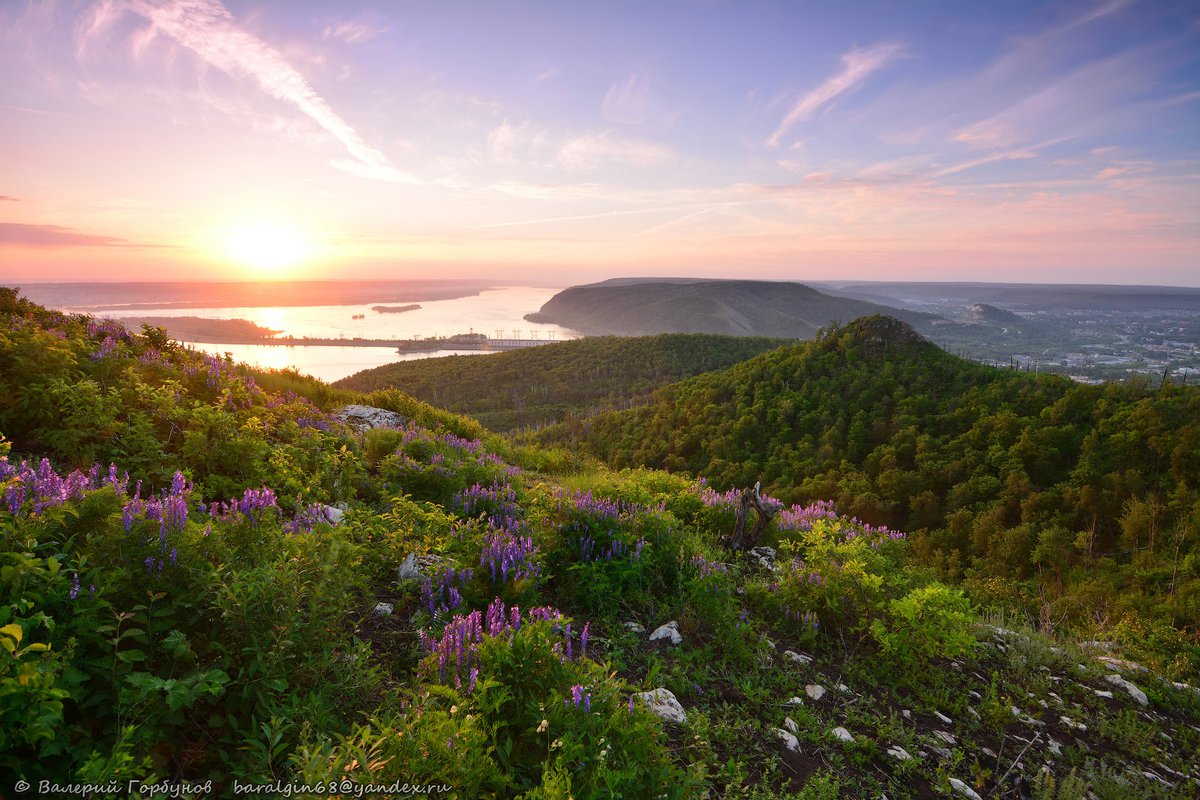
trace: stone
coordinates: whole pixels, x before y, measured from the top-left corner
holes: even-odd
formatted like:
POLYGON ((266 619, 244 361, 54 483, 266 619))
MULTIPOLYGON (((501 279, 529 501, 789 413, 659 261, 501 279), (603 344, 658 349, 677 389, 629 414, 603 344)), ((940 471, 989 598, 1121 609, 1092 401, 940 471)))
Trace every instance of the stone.
POLYGON ((758 546, 748 551, 748 555, 760 566, 772 572, 776 571, 775 561, 777 553, 775 549, 768 546, 758 546))
POLYGON ((652 691, 635 694, 635 698, 645 704, 652 713, 665 721, 677 724, 685 724, 687 717, 685 711, 672 692, 664 688, 659 688, 652 691))
POLYGON ((957 778, 950 778, 949 783, 954 790, 971 800, 982 800, 979 794, 975 792, 972 788, 957 778))
POLYGON ((1138 703, 1144 707, 1149 705, 1148 698, 1144 692, 1123 677, 1114 674, 1105 676, 1108 683, 1123 689, 1131 695, 1138 703))
POLYGON ((853 743, 855 740, 851 733, 846 728, 838 726, 831 731, 834 737, 846 743, 853 743))
POLYGON ((935 730, 931 735, 950 745, 956 745, 956 738, 948 732, 935 730))
POLYGON ((649 641, 667 640, 671 645, 676 646, 682 643, 683 638, 678 629, 678 621, 671 620, 657 628, 649 635, 649 641))
POLYGON ((635 621, 627 621, 621 624, 635 635, 639 635, 645 631, 644 626, 635 621))
POLYGON ((904 761, 911 760, 912 757, 905 749, 898 745, 895 745, 887 749, 886 753, 899 761, 904 761))
POLYGON ((824 687, 818 684, 809 684, 805 686, 805 691, 807 696, 814 701, 819 701, 827 693, 824 687))
POLYGON ((803 654, 801 654, 791 650, 786 650, 783 654, 785 657, 802 666, 812 665, 813 661, 813 657, 803 654))
POLYGON ((799 730, 797 723, 790 717, 785 717, 784 724, 785 729, 789 731, 794 734, 798 734, 799 730))
POLYGON ((803 706, 804 702, 799 696, 794 696, 783 704, 786 707, 796 707, 803 706))
POLYGON ((1138 663, 1109 656, 1100 656, 1096 659, 1110 670, 1119 673, 1125 672, 1144 673, 1148 671, 1145 667, 1138 663))
POLYGON ((394 604, 387 602, 379 602, 374 608, 373 613, 377 616, 385 617, 393 615, 394 609, 394 604))
POLYGON ((998 757, 996 752, 991 749, 987 747, 983 747, 980 751, 989 757, 994 759, 998 757))
POLYGON ((781 740, 788 751, 793 752, 798 752, 800 748, 799 742, 796 736, 792 733, 786 730, 777 728, 773 731, 777 737, 781 740))
POLYGON ((1048 741, 1048 750, 1053 754, 1057 756, 1062 756, 1061 744, 1051 737, 1048 741))
POLYGON ((953 723, 952 719, 938 711, 933 711, 935 717, 936 717, 945 724, 952 725, 953 723))
POLYGON ((903 709, 901 712, 902 717, 905 719, 910 720, 912 719, 912 715, 911 711, 907 709, 903 709))
POLYGON ((398 580, 401 581, 412 579, 420 578, 421 574, 415 553, 410 553, 397 569, 398 580))
POLYGON ((325 517, 331 525, 338 526, 341 522, 345 512, 340 508, 333 506, 326 505, 322 507, 325 517))
POLYGON ((935 745, 929 745, 929 749, 944 760, 949 760, 953 757, 953 753, 949 749, 935 745))
POLYGON ((1103 698, 1112 699, 1114 694, 1110 691, 1104 690, 1093 690, 1096 695, 1103 698))
POLYGON ((342 407, 334 412, 333 416, 344 422, 357 432, 363 432, 371 429, 384 427, 395 428, 403 427, 406 419, 398 413, 377 407, 353 404, 342 407))

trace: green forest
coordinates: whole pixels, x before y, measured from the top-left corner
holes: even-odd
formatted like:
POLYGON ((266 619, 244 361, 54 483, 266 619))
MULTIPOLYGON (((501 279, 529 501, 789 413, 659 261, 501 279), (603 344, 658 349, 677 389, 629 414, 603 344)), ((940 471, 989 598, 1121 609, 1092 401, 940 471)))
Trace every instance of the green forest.
POLYGON ((653 389, 705 372, 726 368, 790 341, 783 339, 702 334, 664 334, 645 337, 591 337, 544 346, 498 353, 482 359, 472 356, 455 356, 399 362, 361 372, 336 383, 340 387, 362 391, 402 387, 404 392, 442 408, 471 415, 493 431, 511 433, 597 413, 608 408, 625 408, 646 400, 653 389))
POLYGON ((0 288, 0 794, 38 797, 432 796, 456 798, 732 798, 786 800, 879 797, 1175 798, 1200 795, 1200 675, 1196 388, 1120 383, 1096 387, 973 365, 943 353, 894 320, 872 317, 829 330, 805 345, 691 336, 567 343, 469 361, 482 372, 451 383, 432 361, 425 377, 331 386, 292 372, 261 371, 181 346, 163 332, 49 310, 0 288), (731 536, 757 482, 755 541, 735 547, 731 536), (524 390, 530 417, 502 405, 524 390))

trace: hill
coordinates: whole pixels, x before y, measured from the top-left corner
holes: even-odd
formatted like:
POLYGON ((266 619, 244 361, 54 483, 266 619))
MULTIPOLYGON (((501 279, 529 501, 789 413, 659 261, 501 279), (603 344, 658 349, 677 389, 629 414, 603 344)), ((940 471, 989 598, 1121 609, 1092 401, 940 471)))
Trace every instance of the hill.
MULTIPOLYGON (((3 289, 0 308, 0 781, 29 797, 91 792, 106 797, 427 794, 452 798, 745 798, 749 800, 850 797, 1180 797, 1200 789, 1200 692, 1181 681, 1200 673, 1200 651, 1184 632, 1137 613, 1114 625, 1088 620, 1089 644, 1055 630, 1057 617, 978 616, 971 584, 947 585, 911 559, 917 544, 901 532, 851 518, 827 502, 787 508, 767 495, 756 499, 770 519, 754 552, 725 547, 740 500, 685 475, 645 470, 610 472, 569 451, 515 445, 473 422, 391 390, 362 395, 289 373, 263 372, 181 347, 154 327, 135 333, 117 324, 45 310, 3 289)), ((876 320, 809 346, 829 355, 821 369, 939 356, 901 323, 876 320)), ((1122 422, 1143 450, 1186 444, 1169 425, 1145 438, 1148 411, 1122 422)), ((1170 527, 1141 542, 1159 557, 1170 527)), ((914 371, 929 384, 934 411, 946 386, 914 371)), ((1182 595, 1193 573, 1185 562, 1175 576, 1182 595)), ((787 347, 745 362, 792 358, 787 347)), ((1138 586, 1121 586, 1111 597, 1138 596, 1138 586)))
POLYGON ((995 369, 952 357, 894 319, 877 317, 858 320, 815 341, 771 351, 720 372, 710 373, 661 389, 650 403, 631 410, 605 413, 542 431, 540 441, 580 445, 616 467, 643 466, 693 472, 721 489, 756 483, 789 503, 834 498, 849 514, 911 532, 916 554, 946 579, 1008 580, 1006 589, 1059 618, 1118 617, 1125 611, 1154 609, 1160 620, 1193 628, 1200 619, 1200 573, 1195 572, 1200 536, 1200 389, 1171 385, 1152 391, 1143 380, 1086 387, 1058 377, 995 369))
POLYGON ((912 321, 931 317, 919 312, 905 311, 849 298, 833 297, 798 283, 739 280, 717 280, 709 281, 620 281, 568 288, 551 298, 538 312, 525 316, 529 321, 554 323, 590 334, 640 335, 673 332, 687 332, 766 336, 811 339, 820 328, 832 322, 885 313, 912 321))
POLYGON ((650 337, 594 337, 481 356, 454 356, 399 362, 358 373, 334 384, 339 387, 361 391, 396 388, 427 402, 477 419, 493 431, 506 432, 542 427, 571 417, 592 414, 606 408, 623 408, 636 404, 660 386, 708 371, 724 368, 787 342, 781 339, 693 334, 666 334, 650 337))

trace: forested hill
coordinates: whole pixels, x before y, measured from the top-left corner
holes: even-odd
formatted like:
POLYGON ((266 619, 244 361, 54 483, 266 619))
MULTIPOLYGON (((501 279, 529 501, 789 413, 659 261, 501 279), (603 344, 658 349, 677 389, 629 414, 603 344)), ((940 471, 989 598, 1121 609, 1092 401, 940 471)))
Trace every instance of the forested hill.
POLYGON ((774 350, 720 372, 707 374, 661 389, 649 405, 543 431, 542 441, 577 442, 615 466, 643 465, 695 472, 719 488, 746 486, 762 479, 765 490, 789 502, 835 497, 839 507, 869 521, 909 530, 917 554, 947 578, 1023 578, 1031 596, 1045 589, 1058 598, 1053 613, 1074 617, 1116 615, 1119 605, 1154 606, 1168 618, 1194 625, 1200 612, 1200 388, 1171 386, 1153 390, 1139 380, 1088 387, 1059 377, 1000 370, 955 358, 922 339, 904 323, 878 316, 859 320, 811 342, 774 350))
POLYGON ((663 385, 713 370, 722 369, 783 344, 789 340, 760 337, 738 337, 703 334, 664 334, 650 337, 592 337, 485 356, 455 356, 399 362, 360 372, 338 382, 336 386, 362 391, 396 388, 434 405, 473 416, 494 431, 505 432, 538 427, 609 408, 629 407, 663 385))
POLYGON ((590 334, 638 335, 677 332, 689 332, 771 336, 810 339, 823 325, 876 314, 888 314, 912 322, 929 319, 931 315, 887 307, 856 299, 828 295, 798 283, 739 280, 722 280, 687 283, 650 281, 627 284, 606 283, 568 288, 551 298, 539 312, 525 316, 529 321, 554 323, 590 334))

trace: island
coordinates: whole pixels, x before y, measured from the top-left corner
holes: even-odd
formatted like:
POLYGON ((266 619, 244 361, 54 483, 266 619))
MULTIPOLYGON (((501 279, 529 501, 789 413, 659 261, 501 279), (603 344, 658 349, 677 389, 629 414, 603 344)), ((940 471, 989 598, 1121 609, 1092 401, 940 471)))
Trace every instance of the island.
POLYGON ((423 306, 416 304, 408 304, 410 305, 396 306, 376 305, 372 306, 372 310, 378 313, 403 313, 418 310, 423 306))

